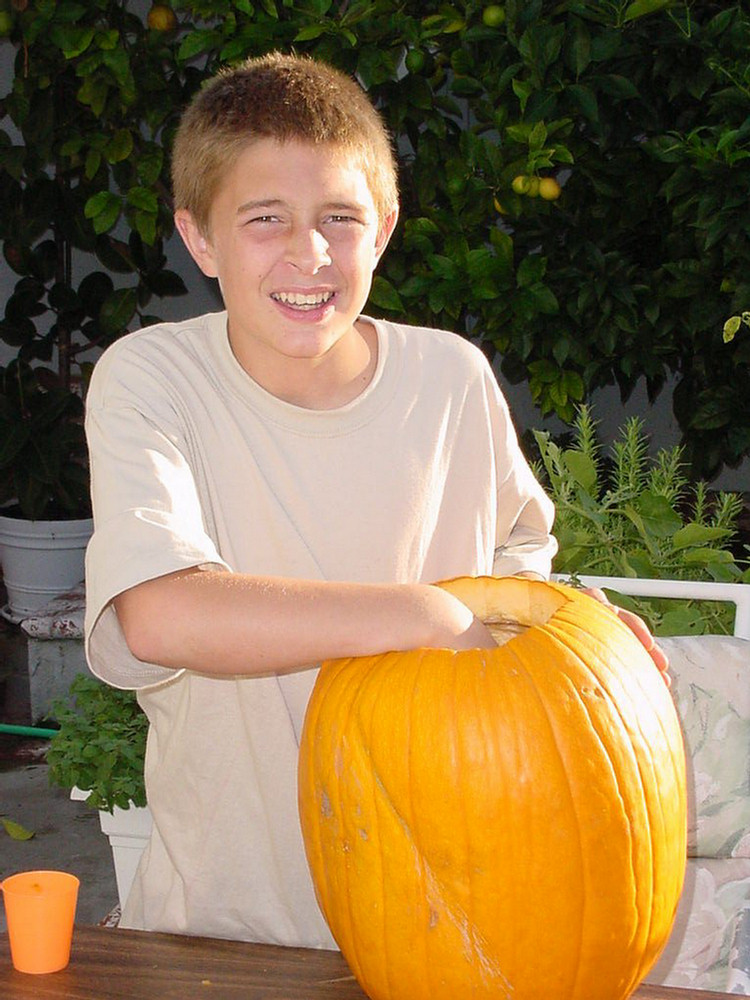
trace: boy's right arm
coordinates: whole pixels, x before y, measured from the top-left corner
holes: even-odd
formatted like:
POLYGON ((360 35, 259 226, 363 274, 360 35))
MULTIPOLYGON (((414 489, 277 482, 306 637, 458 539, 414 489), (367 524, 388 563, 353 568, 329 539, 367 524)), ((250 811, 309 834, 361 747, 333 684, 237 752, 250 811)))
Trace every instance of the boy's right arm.
POLYGON ((460 601, 441 588, 424 584, 385 584, 343 583, 254 576, 223 571, 194 569, 173 573, 144 582, 116 596, 114 604, 128 647, 138 659, 170 668, 219 675, 256 675, 286 672, 319 663, 325 659, 423 647, 470 648, 496 646, 487 630, 460 601))

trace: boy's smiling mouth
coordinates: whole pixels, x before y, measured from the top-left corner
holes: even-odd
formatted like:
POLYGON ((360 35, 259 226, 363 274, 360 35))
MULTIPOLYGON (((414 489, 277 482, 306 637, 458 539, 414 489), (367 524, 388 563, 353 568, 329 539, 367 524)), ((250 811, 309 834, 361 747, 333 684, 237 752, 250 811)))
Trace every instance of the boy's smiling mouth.
POLYGON ((317 293, 287 292, 275 292, 270 294, 273 300, 291 308, 300 309, 304 311, 318 308, 326 304, 333 298, 335 293, 331 291, 317 293))

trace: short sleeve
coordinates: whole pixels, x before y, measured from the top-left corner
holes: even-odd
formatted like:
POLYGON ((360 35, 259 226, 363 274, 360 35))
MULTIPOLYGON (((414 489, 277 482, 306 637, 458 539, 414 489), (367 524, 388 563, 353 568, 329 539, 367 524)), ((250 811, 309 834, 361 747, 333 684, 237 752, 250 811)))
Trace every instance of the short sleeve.
POLYGON ((550 576, 552 559, 557 551, 557 543, 551 532, 554 519, 554 505, 534 475, 521 449, 505 399, 493 378, 492 382, 493 430, 497 476, 497 530, 493 569, 494 575, 507 576, 522 572, 535 572, 546 578, 550 576))
POLYGON ((139 583, 186 568, 216 566, 228 569, 207 530, 194 476, 175 430, 160 427, 134 405, 99 403, 95 387, 94 400, 87 410, 86 427, 90 453, 94 530, 86 555, 86 610, 85 633, 87 658, 92 672, 116 687, 136 688, 159 683, 175 677, 175 671, 133 658, 122 634, 112 603, 114 597, 139 583))

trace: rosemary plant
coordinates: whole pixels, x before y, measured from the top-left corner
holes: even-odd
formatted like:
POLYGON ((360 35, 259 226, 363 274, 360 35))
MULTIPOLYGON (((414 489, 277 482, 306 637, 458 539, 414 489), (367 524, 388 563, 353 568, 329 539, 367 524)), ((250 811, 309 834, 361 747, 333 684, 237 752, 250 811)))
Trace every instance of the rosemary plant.
MULTIPOLYGON (((737 558, 733 549, 744 498, 736 493, 710 491, 705 482, 689 483, 681 447, 662 448, 652 456, 642 420, 636 416, 626 421, 606 455, 597 439, 597 425, 588 406, 580 406, 573 425, 573 442, 567 449, 555 443, 547 432, 534 431, 541 458, 535 467, 556 506, 555 531, 560 548, 552 569, 571 576, 594 575, 750 583, 747 555, 737 558)), ((624 597, 618 593, 617 602, 640 613, 658 635, 732 632, 732 606, 717 603, 624 597)))

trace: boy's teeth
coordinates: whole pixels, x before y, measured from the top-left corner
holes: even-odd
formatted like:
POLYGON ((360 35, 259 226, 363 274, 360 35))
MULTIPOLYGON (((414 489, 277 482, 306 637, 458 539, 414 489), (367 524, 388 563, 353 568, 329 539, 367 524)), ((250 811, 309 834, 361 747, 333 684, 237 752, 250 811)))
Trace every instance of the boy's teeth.
POLYGON ((287 305, 315 307, 325 303, 333 296, 331 292, 316 294, 290 293, 282 292, 280 293, 275 293, 272 297, 287 305))

